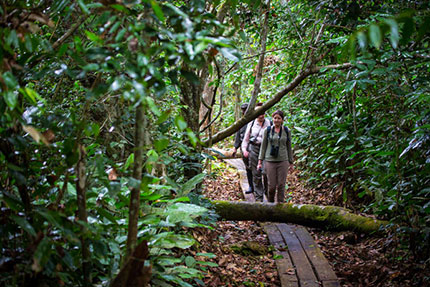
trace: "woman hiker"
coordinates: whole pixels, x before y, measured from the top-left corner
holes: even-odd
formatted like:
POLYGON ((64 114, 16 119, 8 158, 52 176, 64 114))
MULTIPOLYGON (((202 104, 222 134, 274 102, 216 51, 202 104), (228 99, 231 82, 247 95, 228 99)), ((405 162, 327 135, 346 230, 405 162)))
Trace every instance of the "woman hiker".
POLYGON ((277 110, 272 115, 273 125, 264 130, 260 153, 259 153, 257 169, 261 169, 263 161, 265 161, 264 165, 268 180, 268 202, 275 202, 275 196, 277 190, 277 202, 282 204, 285 200, 285 187, 287 175, 289 167, 293 162, 293 157, 291 145, 291 133, 287 128, 283 126, 284 118, 284 114, 281 110, 277 110))

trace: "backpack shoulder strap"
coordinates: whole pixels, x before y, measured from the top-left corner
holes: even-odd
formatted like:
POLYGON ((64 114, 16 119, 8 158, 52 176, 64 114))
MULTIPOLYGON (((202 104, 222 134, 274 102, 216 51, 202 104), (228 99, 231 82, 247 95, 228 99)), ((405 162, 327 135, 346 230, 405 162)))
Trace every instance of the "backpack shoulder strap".
POLYGON ((290 140, 289 135, 289 131, 287 127, 285 126, 284 125, 284 129, 286 133, 287 138, 287 142, 290 140))

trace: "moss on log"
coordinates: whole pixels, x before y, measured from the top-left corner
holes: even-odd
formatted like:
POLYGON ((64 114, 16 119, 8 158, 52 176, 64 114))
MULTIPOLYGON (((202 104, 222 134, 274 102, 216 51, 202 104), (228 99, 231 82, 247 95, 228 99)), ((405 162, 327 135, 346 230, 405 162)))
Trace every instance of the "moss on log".
POLYGON ((265 255, 269 252, 268 248, 257 241, 243 241, 245 242, 241 242, 231 245, 230 247, 235 253, 244 255, 245 256, 254 256, 265 255))
POLYGON ((362 233, 374 233, 381 232, 388 222, 362 216, 352 213, 346 209, 334 206, 322 206, 307 204, 295 204, 287 203, 279 204, 273 203, 241 202, 219 201, 213 201, 214 208, 217 214, 224 220, 247 220, 292 223, 329 230, 349 230, 362 233))

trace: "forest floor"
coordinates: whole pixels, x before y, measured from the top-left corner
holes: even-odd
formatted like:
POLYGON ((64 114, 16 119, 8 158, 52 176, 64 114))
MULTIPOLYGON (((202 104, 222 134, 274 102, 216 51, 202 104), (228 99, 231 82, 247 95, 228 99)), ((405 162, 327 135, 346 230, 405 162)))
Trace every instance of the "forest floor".
MULTIPOLYGON (((329 232, 316 229, 308 228, 339 278, 342 286, 430 286, 430 277, 429 264, 418 264, 414 259, 399 248, 399 243, 395 236, 387 235, 383 237, 367 236, 350 232, 329 232)), ((196 230, 194 235, 200 243, 199 252, 213 253, 217 256, 209 260, 220 265, 216 267, 209 267, 204 280, 206 286, 280 286, 275 263, 270 251, 264 255, 244 255, 235 252, 232 246, 241 242, 255 241, 271 250, 267 237, 260 223, 251 221, 220 221, 213 230, 202 229, 196 230)), ((204 183, 204 193, 209 199, 224 200, 243 200, 243 196, 239 182, 239 177, 236 170, 218 162, 211 166, 219 166, 212 171, 212 176, 207 178, 204 183)), ((340 197, 334 193, 327 185, 312 189, 305 186, 304 182, 300 180, 298 171, 294 170, 288 177, 287 201, 299 204, 335 205, 335 200, 340 197)))

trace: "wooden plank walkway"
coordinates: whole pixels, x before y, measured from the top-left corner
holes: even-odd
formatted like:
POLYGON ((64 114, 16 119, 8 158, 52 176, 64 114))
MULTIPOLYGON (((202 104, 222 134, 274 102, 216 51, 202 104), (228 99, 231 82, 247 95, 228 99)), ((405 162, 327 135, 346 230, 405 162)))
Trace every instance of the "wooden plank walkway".
POLYGON ((299 226, 282 223, 272 223, 264 226, 265 231, 268 235, 270 243, 276 248, 275 254, 282 258, 276 259, 276 263, 281 282, 281 286, 296 287, 302 286, 313 287, 331 287, 340 286, 338 279, 328 262, 307 230, 303 226, 299 226))
MULTIPOLYGON (((264 229, 268 236, 270 244, 275 247, 275 256, 279 257, 276 261, 276 263, 282 287, 340 287, 339 280, 314 240, 305 227, 291 224, 279 223, 270 223, 264 225, 264 229)), ((255 201, 254 195, 244 193, 249 188, 246 173, 245 167, 241 159, 224 159, 228 164, 238 169, 241 187, 244 194, 245 201, 255 201)))

